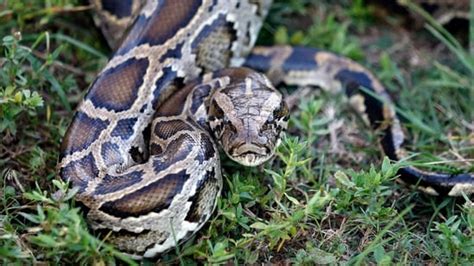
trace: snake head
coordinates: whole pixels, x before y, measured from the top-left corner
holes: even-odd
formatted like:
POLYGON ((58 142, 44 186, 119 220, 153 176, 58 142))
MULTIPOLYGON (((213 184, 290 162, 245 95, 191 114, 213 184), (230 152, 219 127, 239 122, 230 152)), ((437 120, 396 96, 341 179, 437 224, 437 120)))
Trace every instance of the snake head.
POLYGON ((280 142, 280 135, 287 127, 287 123, 289 116, 289 111, 285 101, 281 93, 275 89, 268 79, 262 74, 246 69, 239 68, 235 71, 242 71, 235 75, 229 85, 219 89, 212 95, 209 107, 209 123, 211 128, 227 155, 233 160, 241 164, 248 166, 256 166, 262 164, 273 156, 276 148, 280 142))

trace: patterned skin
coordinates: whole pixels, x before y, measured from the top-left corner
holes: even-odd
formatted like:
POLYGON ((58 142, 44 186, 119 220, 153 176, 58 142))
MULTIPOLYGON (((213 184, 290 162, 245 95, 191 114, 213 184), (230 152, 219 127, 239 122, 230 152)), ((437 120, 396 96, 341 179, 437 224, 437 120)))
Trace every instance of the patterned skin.
MULTIPOLYGON (((403 133, 389 97, 381 83, 366 69, 354 62, 330 53, 310 48, 274 47, 257 47, 252 50, 258 32, 271 2, 266 0, 135 0, 93 0, 98 12, 97 19, 116 52, 92 84, 77 111, 62 143, 59 165, 60 177, 79 189, 75 199, 83 204, 89 224, 94 230, 112 232, 107 240, 135 258, 154 257, 185 240, 201 228, 211 215, 222 186, 220 163, 215 142, 219 142, 229 157, 245 165, 257 165, 271 158, 288 121, 288 109, 281 94, 269 83, 319 87, 334 91, 345 91, 348 96, 362 98, 362 110, 368 117, 373 128, 381 133, 380 141, 385 153, 394 161, 402 158, 403 133), (243 66, 249 68, 226 68, 243 66), (267 77, 254 71, 266 73, 267 77)), ((423 172, 411 167, 400 170, 401 178, 407 182, 418 185, 431 193, 455 195, 474 193, 474 179, 472 174, 449 175, 423 172)))

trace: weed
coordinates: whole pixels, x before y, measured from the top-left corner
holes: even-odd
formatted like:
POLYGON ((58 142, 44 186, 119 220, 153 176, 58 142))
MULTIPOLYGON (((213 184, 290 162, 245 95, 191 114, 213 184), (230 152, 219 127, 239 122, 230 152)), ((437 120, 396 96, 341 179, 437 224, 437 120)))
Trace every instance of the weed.
MULTIPOLYGON (((314 46, 336 52, 364 62, 366 47, 382 52, 379 60, 371 61, 373 69, 397 100, 397 110, 407 123, 410 133, 408 148, 413 151, 409 160, 399 164, 382 158, 376 144, 378 139, 347 105, 347 100, 321 91, 301 102, 290 121, 291 135, 284 138, 274 161, 259 169, 238 168, 231 162, 225 161, 225 187, 213 217, 196 236, 160 258, 163 263, 187 264, 256 263, 335 264, 339 262, 351 264, 471 264, 474 259, 474 208, 468 198, 461 208, 456 200, 431 198, 395 183, 397 169, 407 165, 416 165, 444 171, 473 171, 472 160, 472 123, 472 75, 474 68, 472 54, 424 12, 412 4, 405 3, 429 21, 428 31, 435 37, 430 42, 441 42, 451 54, 448 60, 435 60, 429 69, 412 69, 409 63, 399 60, 394 48, 399 46, 399 40, 383 37, 384 46, 367 45, 359 35, 368 33, 370 27, 400 33, 379 25, 374 16, 374 7, 366 5, 365 1, 325 1, 293 0, 276 1, 259 40, 261 44, 286 44, 314 46)), ((113 264, 119 261, 130 264, 134 262, 90 232, 79 209, 73 201, 75 190, 56 180, 55 166, 61 139, 72 116, 72 110, 105 61, 108 51, 86 12, 89 7, 79 5, 77 0, 21 1, 0 1, 0 53, 0 156, 0 257, 3 264, 63 263, 86 264, 113 264)))

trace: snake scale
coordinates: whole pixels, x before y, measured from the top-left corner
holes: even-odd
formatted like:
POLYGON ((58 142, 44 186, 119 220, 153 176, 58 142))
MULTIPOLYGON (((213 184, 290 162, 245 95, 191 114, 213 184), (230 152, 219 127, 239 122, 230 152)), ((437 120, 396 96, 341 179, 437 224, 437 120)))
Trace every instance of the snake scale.
MULTIPOLYGON (((282 46, 253 48, 259 30, 271 4, 268 0, 93 0, 101 27, 111 46, 117 48, 113 56, 91 85, 83 100, 79 105, 63 141, 58 165, 60 177, 78 189, 76 199, 82 206, 90 226, 95 230, 109 232, 107 241, 136 258, 155 257, 188 238, 202 227, 212 213, 222 186, 218 143, 230 158, 248 166, 260 164, 271 158, 287 123, 289 110, 281 94, 272 86, 281 84, 318 87, 334 91, 343 91, 350 97, 362 98, 363 110, 374 129, 381 133, 380 142, 386 155, 397 162, 404 156, 401 147, 404 137, 392 103, 382 84, 365 68, 350 60, 325 51, 312 48, 282 46)), ((399 171, 400 178, 407 183, 414 184, 433 194, 456 196, 474 193, 474 174, 443 174, 425 172, 407 166, 399 171)))

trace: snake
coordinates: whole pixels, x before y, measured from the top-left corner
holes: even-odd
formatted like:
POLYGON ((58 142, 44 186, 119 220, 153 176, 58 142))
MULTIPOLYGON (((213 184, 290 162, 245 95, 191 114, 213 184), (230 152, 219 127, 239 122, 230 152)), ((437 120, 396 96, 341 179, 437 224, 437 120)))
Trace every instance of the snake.
MULTIPOLYGON (((105 236, 107 242, 135 258, 154 258, 187 240, 201 228, 211 216, 223 186, 219 154, 222 150, 233 160, 247 166, 256 166, 272 158, 287 127, 290 110, 283 95, 274 87, 282 85, 322 88, 336 93, 341 92, 360 103, 359 111, 368 118, 372 129, 378 133, 381 146, 386 156, 393 161, 401 161, 406 153, 403 149, 404 133, 393 102, 382 83, 365 67, 349 59, 327 51, 306 47, 274 46, 254 46, 259 31, 271 5, 271 0, 90 0, 97 11, 95 17, 114 52, 107 64, 95 78, 77 109, 62 142, 58 167, 59 176, 77 189, 75 200, 81 207, 89 225, 93 230, 105 236)), ((468 195, 474 193, 474 176, 471 172, 455 174, 428 172, 409 166, 398 170, 399 179, 408 184, 413 184, 431 194, 449 196, 468 195)))

